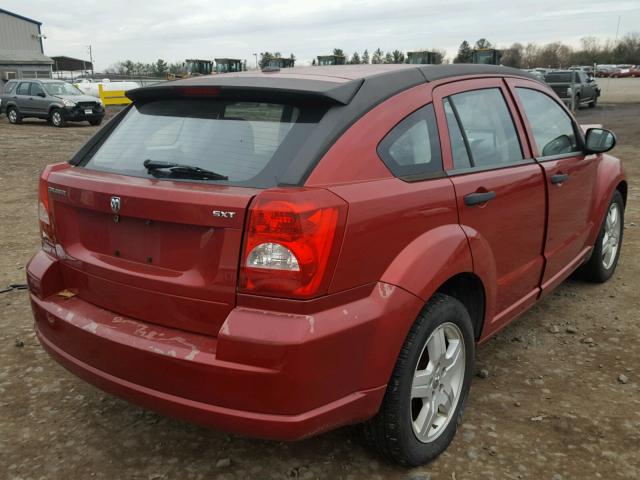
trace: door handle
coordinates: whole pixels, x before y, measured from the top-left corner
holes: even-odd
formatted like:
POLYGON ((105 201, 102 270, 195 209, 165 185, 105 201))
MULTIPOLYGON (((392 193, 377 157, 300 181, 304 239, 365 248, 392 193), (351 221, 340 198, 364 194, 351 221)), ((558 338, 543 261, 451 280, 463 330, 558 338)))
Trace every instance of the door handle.
POLYGON ((556 174, 551 176, 551 183, 554 184, 561 184, 565 182, 569 177, 569 175, 567 174, 556 174))
POLYGON ((487 192, 478 192, 469 194, 464 197, 464 201, 465 205, 470 206, 476 205, 488 202, 496 197, 495 191, 489 191, 487 192))

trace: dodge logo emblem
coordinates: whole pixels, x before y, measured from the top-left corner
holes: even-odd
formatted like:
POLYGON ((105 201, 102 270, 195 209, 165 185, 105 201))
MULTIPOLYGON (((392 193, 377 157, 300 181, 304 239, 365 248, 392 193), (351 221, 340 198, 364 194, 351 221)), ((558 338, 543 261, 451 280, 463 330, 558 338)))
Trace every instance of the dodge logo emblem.
POLYGON ((111 196, 110 204, 112 212, 117 214, 120 210, 121 206, 121 201, 120 197, 115 196, 111 196))

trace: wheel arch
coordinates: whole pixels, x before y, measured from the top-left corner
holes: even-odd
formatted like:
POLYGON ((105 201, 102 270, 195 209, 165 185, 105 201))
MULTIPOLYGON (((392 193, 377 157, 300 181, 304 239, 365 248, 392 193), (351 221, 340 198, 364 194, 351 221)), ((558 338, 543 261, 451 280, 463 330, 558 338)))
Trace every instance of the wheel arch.
POLYGON ((477 342, 479 340, 483 329, 485 318, 486 293, 483 283, 479 276, 472 272, 463 272, 455 275, 446 281, 437 289, 435 293, 442 293, 450 296, 461 302, 469 313, 474 329, 474 336, 477 342))

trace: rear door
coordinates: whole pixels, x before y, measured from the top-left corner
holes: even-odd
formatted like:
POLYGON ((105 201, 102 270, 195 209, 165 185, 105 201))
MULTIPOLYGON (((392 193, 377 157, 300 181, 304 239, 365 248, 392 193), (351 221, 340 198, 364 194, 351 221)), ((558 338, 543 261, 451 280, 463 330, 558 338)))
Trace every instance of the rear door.
POLYGON ((548 195, 548 222, 544 252, 546 264, 542 282, 543 291, 552 288, 566 278, 585 257, 590 250, 590 246, 586 244, 588 236, 594 225, 590 215, 597 170, 597 155, 585 155, 582 150, 582 134, 579 127, 564 106, 557 102, 541 84, 524 80, 509 79, 509 83, 524 119, 535 157, 544 169, 548 195))
POLYGON ((26 114, 31 112, 29 101, 30 90, 31 82, 26 81, 20 83, 14 93, 14 97, 17 105, 21 113, 26 114))
POLYGON ((522 142, 524 131, 520 122, 512 117, 513 105, 502 79, 483 79, 452 83, 438 88, 434 91, 434 102, 438 111, 439 127, 446 137, 442 139, 445 168, 455 187, 460 223, 469 238, 475 269, 484 273, 489 294, 495 298, 494 310, 488 313, 492 329, 497 328, 534 302, 539 292, 539 282, 543 267, 542 251, 545 223, 545 185, 541 168, 531 157, 528 145, 522 142))

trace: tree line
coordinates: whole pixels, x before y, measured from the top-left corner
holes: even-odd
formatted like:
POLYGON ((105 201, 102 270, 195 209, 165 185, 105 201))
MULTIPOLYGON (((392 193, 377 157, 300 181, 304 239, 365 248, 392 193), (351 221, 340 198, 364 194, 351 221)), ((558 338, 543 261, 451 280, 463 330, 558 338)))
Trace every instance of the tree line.
MULTIPOLYGON (((640 32, 630 32, 617 41, 608 39, 602 40, 592 36, 583 37, 580 41, 580 46, 576 48, 566 45, 561 42, 553 42, 541 45, 534 43, 524 44, 517 42, 505 49, 501 49, 503 65, 519 68, 558 68, 574 65, 615 64, 640 64, 640 32)), ((184 64, 179 62, 169 63, 159 58, 156 62, 146 63, 127 60, 118 62, 104 70, 104 74, 114 74, 134 76, 164 77, 167 73, 178 74, 185 71, 184 64)), ((340 48, 333 48, 333 55, 345 57, 345 64, 395 64, 408 63, 408 56, 402 50, 383 51, 380 47, 371 53, 366 49, 360 54, 357 50, 350 55, 340 48)), ((481 38, 472 45, 466 39, 461 43, 457 53, 453 60, 454 63, 473 63, 473 49, 497 48, 485 38, 481 38)), ((268 66, 270 60, 282 57, 281 53, 265 51, 259 54, 258 67, 263 68, 268 66)), ((444 50, 432 49, 436 56, 435 63, 449 63, 444 50)), ((292 52, 288 58, 297 59, 292 52)), ((312 65, 317 64, 314 58, 312 65)))
MULTIPOLYGON (((524 44, 517 42, 507 48, 502 50, 501 64, 517 68, 559 68, 574 65, 612 64, 640 64, 640 32, 630 32, 617 41, 609 40, 601 40, 592 36, 582 37, 579 48, 573 48, 560 42, 553 42, 542 45, 531 43, 524 44)), ((466 40, 462 42, 453 63, 472 63, 473 49, 490 48, 495 48, 488 40, 482 38, 476 42, 473 48, 466 40)))

